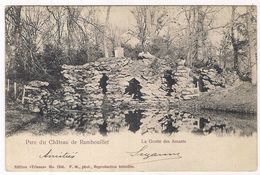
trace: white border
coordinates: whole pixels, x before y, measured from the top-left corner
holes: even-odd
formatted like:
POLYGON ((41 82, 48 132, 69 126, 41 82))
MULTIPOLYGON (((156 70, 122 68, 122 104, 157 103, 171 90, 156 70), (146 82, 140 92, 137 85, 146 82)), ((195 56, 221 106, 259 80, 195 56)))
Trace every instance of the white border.
MULTIPOLYGON (((37 172, 26 172, 22 173, 12 172, 5 172, 5 151, 4 147, 5 139, 5 97, 4 93, 5 79, 5 73, 4 69, 5 61, 5 54, 4 50, 5 46, 4 19, 4 7, 7 5, 258 5, 257 10, 258 23, 257 28, 258 29, 257 40, 260 41, 259 28, 260 30, 260 1, 258 0, 194 0, 132 0, 90 0, 75 0, 72 2, 68 0, 9 0, 2 0, 0 3, 0 51, 1 49, 0 56, 0 107, 0 146, 0 175, 2 174, 15 175, 13 174, 28 175, 33 175, 37 172)), ((167 174, 188 175, 203 175, 207 174, 214 175, 222 174, 229 175, 260 175, 259 167, 256 172, 168 172, 144 173, 153 175, 158 174, 163 175, 167 174)), ((55 174, 59 175, 68 174, 96 174, 94 175, 103 174, 139 174, 145 174, 139 172, 120 172, 102 173, 98 172, 92 173, 82 172, 78 173, 72 172, 39 172, 40 175, 46 174, 51 175, 55 174)), ((260 47, 257 48, 258 56, 258 83, 257 90, 259 93, 260 87, 259 88, 260 79, 260 60, 259 56, 260 54, 260 47)), ((260 138, 258 134, 258 165, 260 162, 259 155, 260 146, 259 142, 260 138)), ((259 133, 259 125, 260 127, 259 114, 258 116, 258 133, 259 133)), ((260 97, 258 95, 258 110, 260 109, 259 100, 260 97)), ((258 42, 258 46, 260 45, 258 42)))

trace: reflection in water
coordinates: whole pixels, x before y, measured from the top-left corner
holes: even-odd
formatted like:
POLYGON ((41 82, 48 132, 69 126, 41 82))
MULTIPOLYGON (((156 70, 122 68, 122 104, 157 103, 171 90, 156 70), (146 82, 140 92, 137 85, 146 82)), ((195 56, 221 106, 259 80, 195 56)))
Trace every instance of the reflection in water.
POLYGON ((163 134, 164 133, 169 133, 178 132, 179 125, 178 127, 176 124, 176 118, 173 119, 172 116, 172 114, 168 114, 166 115, 162 118, 157 121, 161 124, 163 134))
POLYGON ((216 123, 210 122, 210 119, 207 119, 202 117, 200 118, 199 119, 199 128, 195 128, 191 131, 194 133, 203 134, 205 135, 213 133, 220 135, 223 134, 235 134, 235 129, 231 126, 227 126, 227 124, 223 123, 216 123))
POLYGON ((89 111, 71 111, 64 114, 64 126, 71 129, 75 129, 77 131, 91 134, 95 134, 98 132, 103 135, 114 132, 119 132, 128 128, 128 130, 134 133, 138 132, 142 134, 153 133, 166 133, 168 134, 180 132, 190 132, 195 134, 204 135, 212 134, 221 135, 234 135, 251 136, 257 130, 256 121, 256 116, 245 116, 245 114, 218 113, 210 111, 188 112, 171 109, 167 111, 166 110, 152 109, 147 110, 139 109, 129 110, 125 111, 117 110, 112 110, 108 112, 102 113, 101 110, 89 111))
POLYGON ((108 131, 107 130, 107 126, 108 126, 106 121, 105 119, 102 125, 99 125, 99 131, 101 135, 106 136, 108 131))
POLYGON ((201 129, 205 128, 206 125, 210 123, 210 120, 202 117, 200 117, 199 120, 199 128, 201 129))
POLYGON ((137 131, 140 129, 140 125, 142 124, 140 121, 143 115, 142 112, 144 112, 144 110, 134 110, 134 112, 132 111, 128 111, 128 114, 125 114, 125 120, 129 125, 129 130, 135 133, 137 131))

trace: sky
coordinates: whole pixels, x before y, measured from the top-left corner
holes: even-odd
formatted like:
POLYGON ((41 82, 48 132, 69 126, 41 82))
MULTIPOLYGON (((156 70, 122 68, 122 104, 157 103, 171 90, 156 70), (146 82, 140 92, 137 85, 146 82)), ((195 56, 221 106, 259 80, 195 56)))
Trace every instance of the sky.
MULTIPOLYGON (((111 24, 118 27, 122 29, 126 29, 133 27, 136 23, 134 18, 131 12, 131 10, 135 7, 133 6, 112 6, 110 12, 109 20, 110 24, 111 24)), ((108 7, 101 6, 100 9, 100 17, 99 17, 102 22, 104 22, 106 17, 106 8, 108 7)))
MULTIPOLYGON (((114 26, 116 26, 124 30, 126 30, 129 28, 131 28, 136 25, 136 23, 134 18, 131 12, 130 11, 136 6, 112 6, 110 11, 110 15, 109 22, 114 26)), ((215 6, 219 11, 216 15, 215 17, 214 26, 223 26, 229 22, 230 22, 231 16, 231 6, 215 6)), ((223 28, 218 28, 220 29, 210 31, 208 36, 211 41, 213 41, 213 45, 219 46, 220 42, 223 36, 222 29, 223 28)), ((176 16, 176 15, 179 11, 181 7, 182 6, 167 6, 167 9, 168 7, 170 12, 169 16, 172 17, 176 16)), ((100 20, 104 22, 106 14, 106 8, 108 8, 104 6, 100 6, 100 20)), ((178 23, 183 24, 185 25, 186 23, 184 16, 180 15, 178 19, 178 23)), ((243 13, 245 12, 245 8, 244 6, 240 6, 236 9, 237 13, 243 13)), ((177 25, 176 28, 178 27, 177 25)))

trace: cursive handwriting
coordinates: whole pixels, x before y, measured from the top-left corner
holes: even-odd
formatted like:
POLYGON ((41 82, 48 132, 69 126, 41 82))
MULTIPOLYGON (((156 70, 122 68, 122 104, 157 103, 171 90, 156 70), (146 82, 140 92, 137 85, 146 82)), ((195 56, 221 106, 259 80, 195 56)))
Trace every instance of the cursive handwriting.
POLYGON ((134 157, 139 156, 137 157, 142 157, 143 160, 147 160, 151 158, 152 157, 156 157, 161 160, 166 159, 180 159, 182 158, 180 154, 181 153, 163 153, 149 152, 147 151, 148 147, 148 145, 143 146, 142 148, 137 151, 131 152, 127 152, 130 156, 134 157))
POLYGON ((52 149, 51 149, 46 153, 38 156, 41 158, 67 158, 71 159, 75 157, 76 156, 78 152, 71 152, 73 153, 65 152, 66 153, 60 152, 59 154, 55 153, 54 154, 52 149))

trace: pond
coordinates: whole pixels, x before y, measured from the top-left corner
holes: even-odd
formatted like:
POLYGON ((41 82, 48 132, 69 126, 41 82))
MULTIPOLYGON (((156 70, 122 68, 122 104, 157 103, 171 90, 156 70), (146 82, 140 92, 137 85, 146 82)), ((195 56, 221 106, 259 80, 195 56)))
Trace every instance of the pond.
POLYGON ((257 132, 257 115, 234 113, 220 112, 205 110, 183 109, 159 109, 151 108, 147 109, 141 108, 131 108, 133 109, 118 110, 91 110, 85 111, 79 110, 71 111, 67 111, 62 114, 52 114, 40 117, 39 114, 31 114, 12 110, 6 113, 6 135, 12 135, 19 132, 30 132, 35 134, 56 133, 71 130, 73 130, 79 133, 94 134, 100 133, 105 136, 111 133, 129 132, 143 135, 151 133, 155 133, 172 134, 185 132, 192 133, 196 135, 205 135, 214 134, 220 136, 234 135, 239 136, 251 136, 257 132))
POLYGON ((210 111, 208 110, 204 110, 184 109, 186 110, 174 109, 163 110, 157 109, 140 109, 119 110, 114 110, 103 112, 98 110, 75 113, 73 114, 67 113, 64 119, 64 127, 72 129, 80 132, 92 134, 100 133, 104 136, 115 132, 126 132, 138 133, 144 135, 148 133, 158 133, 171 134, 183 132, 192 133, 198 135, 205 135, 214 134, 220 136, 232 135, 245 136, 250 136, 257 132, 257 128, 256 115, 210 111))

